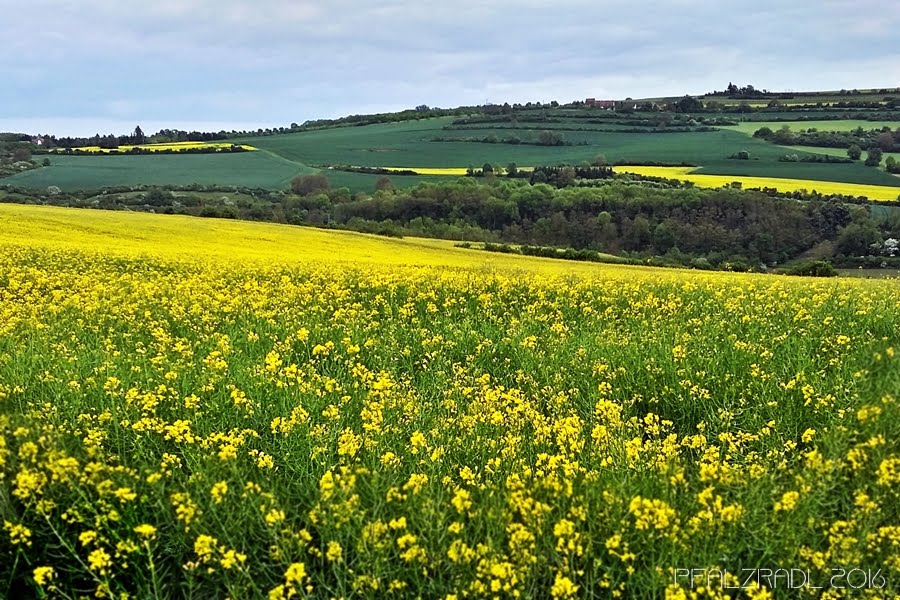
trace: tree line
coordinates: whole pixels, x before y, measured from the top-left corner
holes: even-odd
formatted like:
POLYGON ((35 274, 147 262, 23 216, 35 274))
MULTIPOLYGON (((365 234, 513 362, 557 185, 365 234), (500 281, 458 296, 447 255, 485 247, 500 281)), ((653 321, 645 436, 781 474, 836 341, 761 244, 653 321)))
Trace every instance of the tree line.
POLYGON ((867 206, 826 200, 796 200, 760 192, 734 189, 713 190, 643 186, 641 182, 613 179, 588 187, 559 188, 541 182, 531 185, 516 179, 497 179, 488 184, 462 179, 452 183, 422 184, 409 190, 396 190, 386 185, 373 194, 352 195, 345 189, 333 190, 324 186, 287 200, 286 214, 299 223, 334 226, 397 235, 413 235, 586 250, 629 256, 675 255, 687 261, 702 257, 715 266, 722 264, 776 265, 796 258, 815 247, 825 247, 833 260, 879 254, 873 247, 887 239, 900 237, 900 219, 888 220, 873 217, 867 206))
MULTIPOLYGON (((711 268, 735 268, 735 264, 757 269, 783 264, 811 251, 838 264, 864 264, 868 266, 897 262, 896 241, 900 236, 900 217, 873 215, 868 205, 811 194, 778 194, 773 190, 701 189, 682 184, 618 176, 585 181, 579 185, 564 187, 517 178, 464 178, 438 183, 422 183, 410 189, 395 189, 387 176, 378 180, 376 191, 352 193, 348 188, 332 188, 324 174, 296 177, 291 190, 273 191, 195 186, 183 187, 178 195, 156 188, 118 188, 99 193, 64 193, 4 188, 3 201, 176 213, 210 217, 235 218, 348 229, 394 236, 413 235, 418 236, 601 252, 640 261, 653 257, 665 257, 665 261, 688 265, 709 264, 711 268), (241 199, 233 201, 190 193, 197 191, 241 191, 241 199)), ((547 167, 545 173, 569 176, 573 167, 547 167)))

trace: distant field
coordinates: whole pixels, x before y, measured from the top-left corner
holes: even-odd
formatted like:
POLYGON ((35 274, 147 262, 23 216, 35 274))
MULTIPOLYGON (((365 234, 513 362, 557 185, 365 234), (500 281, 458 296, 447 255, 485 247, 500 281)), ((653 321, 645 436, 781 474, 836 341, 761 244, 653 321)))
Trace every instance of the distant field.
MULTIPOLYGON (((831 148, 808 146, 798 146, 780 146, 786 149, 798 152, 805 152, 809 153, 843 157, 847 157, 847 150, 840 148, 831 148)), ((891 156, 900 161, 900 152, 895 152, 893 153, 883 153, 883 160, 885 160, 891 156)), ((865 154, 863 154, 863 158, 865 158, 865 154)))
MULTIPOLYGON (((703 170, 690 167, 663 167, 615 166, 614 171, 622 173, 629 173, 689 181, 700 187, 717 188, 739 181, 745 188, 768 187, 787 192, 802 190, 815 190, 825 194, 841 194, 867 197, 874 200, 897 200, 900 195, 900 180, 897 181, 897 187, 840 182, 776 177, 764 177, 707 173, 703 170)), ((406 167, 387 167, 399 170, 413 170, 423 175, 444 176, 465 176, 467 169, 462 167, 435 169, 431 168, 406 167)))
MULTIPOLYGON (((834 104, 842 102, 883 102, 886 97, 895 97, 900 96, 900 90, 890 90, 883 92, 876 90, 859 90, 854 94, 841 94, 839 90, 817 94, 801 93, 793 94, 792 98, 777 99, 781 104, 788 105, 813 104, 834 104)), ((697 97, 704 102, 712 101, 719 102, 723 104, 734 105, 746 102, 751 105, 757 105, 766 106, 773 98, 744 100, 740 99, 733 99, 721 96, 706 95, 697 97)))
POLYGON ((700 170, 678 167, 616 167, 614 170, 651 176, 664 177, 689 181, 700 187, 718 188, 737 181, 745 188, 769 187, 785 192, 791 192, 801 190, 817 191, 823 194, 840 194, 858 196, 865 196, 872 200, 900 200, 900 187, 895 187, 837 182, 770 177, 737 176, 708 174, 700 170))
MULTIPOLYGON (((493 133, 500 137, 516 134, 523 138, 534 135, 535 131, 506 128, 464 131, 442 129, 453 119, 441 118, 409 123, 398 123, 317 131, 278 136, 252 137, 235 140, 308 165, 347 164, 363 166, 413 166, 417 169, 435 169, 480 167, 485 163, 504 165, 514 162, 520 165, 539 165, 578 164, 602 154, 611 162, 622 161, 638 163, 649 161, 702 165, 709 173, 838 181, 861 184, 894 185, 896 180, 882 172, 857 165, 826 165, 783 163, 778 161, 784 150, 765 141, 751 138, 742 132, 730 129, 711 132, 661 133, 565 132, 565 139, 579 145, 553 147, 469 142, 431 142, 435 136, 483 137, 493 133), (738 161, 727 158, 740 150, 750 151, 753 161, 738 161)), ((359 185, 361 189, 370 190, 378 177, 328 172, 335 185, 359 185)), ((395 185, 410 185, 411 180, 394 177, 395 185)))
POLYGON ((313 171, 262 152, 170 155, 104 156, 72 156, 62 155, 50 157, 51 166, 25 172, 3 180, 6 184, 35 188, 57 186, 64 190, 98 189, 102 187, 143 185, 168 185, 211 184, 257 187, 273 189, 287 188, 292 178, 299 174, 313 171))
MULTIPOLYGON (((74 151, 90 152, 108 154, 114 152, 126 153, 136 148, 152 152, 179 151, 198 149, 220 149, 229 148, 236 144, 228 142, 192 142, 183 142, 152 144, 122 145, 115 148, 105 148, 98 146, 86 146, 73 148, 74 151)), ((245 145, 238 145, 247 151, 257 150, 251 146, 245 145)), ((53 153, 62 153, 62 150, 58 149, 53 151, 53 153)))
POLYGON ((727 156, 750 144, 760 156, 767 155, 777 161, 777 154, 767 143, 757 140, 748 142, 742 134, 732 131, 642 134, 610 132, 564 132, 565 140, 576 144, 556 147, 468 142, 431 142, 433 137, 484 137, 493 133, 500 137, 516 134, 523 139, 536 135, 536 131, 505 128, 466 131, 442 129, 453 120, 442 118, 410 123, 400 123, 326 130, 276 136, 242 138, 234 141, 270 151, 286 158, 310 165, 343 164, 369 166, 413 164, 422 167, 440 168, 449 166, 517 163, 526 165, 574 163, 592 159, 601 152, 610 160, 690 162, 700 164, 726 160, 727 156))
POLYGON ((900 118, 895 121, 840 120, 802 121, 790 122, 770 121, 742 122, 735 126, 728 126, 723 128, 738 131, 751 135, 761 127, 768 127, 774 130, 787 126, 794 131, 804 130, 814 128, 823 131, 850 131, 860 127, 865 130, 880 129, 884 127, 889 127, 893 130, 900 126, 900 118))
MULTIPOLYGON (((639 133, 620 131, 562 131, 566 145, 551 146, 463 141, 431 141, 436 138, 482 138, 493 135, 500 139, 516 136, 523 141, 535 140, 540 124, 526 122, 498 124, 487 129, 464 130, 452 127, 453 116, 405 122, 335 128, 271 136, 250 136, 212 145, 240 144, 258 151, 235 154, 132 156, 50 156, 52 166, 12 176, 3 183, 40 188, 54 185, 65 191, 100 188, 109 186, 211 184, 286 189, 294 176, 322 171, 334 186, 371 193, 380 176, 326 169, 333 165, 380 166, 414 166, 418 169, 439 169, 416 177, 391 177, 395 187, 411 187, 438 175, 443 169, 504 165, 556 165, 589 162, 601 153, 609 162, 689 164, 701 167, 704 174, 734 177, 769 177, 883 186, 899 186, 897 177, 857 164, 779 163, 786 149, 751 137, 752 132, 763 126, 780 127, 780 122, 755 121, 707 132, 639 133), (747 150, 752 160, 735 160, 728 157, 747 150)), ((900 126, 900 121, 817 121, 789 122, 792 128, 846 129, 900 126)), ((550 128, 568 126, 604 129, 605 125, 586 123, 598 116, 590 111, 565 111, 554 109, 547 112, 548 118, 564 118, 565 123, 547 123, 550 128)), ((156 148, 178 149, 198 144, 161 145, 156 148)))
MULTIPOLYGON (((418 238, 395 239, 346 231, 326 230, 288 225, 133 212, 0 204, 0 249, 6 244, 58 251, 76 251, 125 258, 153 257, 160 260, 224 262, 234 264, 269 265, 273 264, 346 265, 418 266, 485 269, 488 273, 497 269, 551 274, 657 271, 651 268, 579 262, 487 252, 454 247, 454 241, 418 238)), ((669 268, 664 273, 677 272, 669 268)))

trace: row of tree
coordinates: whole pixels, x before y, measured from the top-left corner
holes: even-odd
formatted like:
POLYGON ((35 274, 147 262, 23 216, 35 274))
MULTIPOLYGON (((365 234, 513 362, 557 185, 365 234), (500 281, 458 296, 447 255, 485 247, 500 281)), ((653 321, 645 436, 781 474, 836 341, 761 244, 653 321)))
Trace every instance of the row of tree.
POLYGON ((884 152, 900 151, 900 127, 892 132, 890 127, 866 130, 861 127, 848 131, 822 131, 812 128, 795 132, 787 124, 776 130, 764 126, 754 132, 753 137, 760 138, 781 145, 800 145, 833 148, 849 148, 856 146, 863 148, 878 148, 884 152))
MULTIPOLYGON (((239 218, 352 229, 387 235, 408 235, 587 250, 637 258, 664 255, 688 265, 701 258, 714 266, 725 264, 774 265, 793 260, 814 249, 819 256, 845 262, 856 257, 888 257, 900 234, 900 217, 874 216, 867 205, 797 193, 787 197, 772 190, 761 192, 727 188, 711 190, 658 182, 602 177, 589 182, 590 186, 557 187, 546 183, 531 184, 519 178, 465 178, 398 191, 387 177, 380 178, 375 193, 352 193, 346 188, 333 189, 323 174, 295 178, 291 191, 244 190, 237 202, 154 189, 136 195, 133 188, 111 189, 102 194, 25 191, 7 188, 6 201, 52 203, 62 205, 161 211, 212 217, 239 218)), ((570 176, 572 167, 544 168, 547 179, 570 176)), ((212 190, 195 186, 182 192, 212 190)), ((598 168, 596 175, 608 173, 598 168)))
POLYGON ((886 221, 873 217, 866 205, 850 205, 834 201, 792 200, 756 192, 733 189, 710 190, 657 188, 613 179, 599 186, 558 188, 544 183, 529 185, 517 180, 499 179, 488 185, 463 179, 452 183, 422 184, 410 190, 397 190, 384 185, 373 195, 352 195, 345 189, 333 190, 322 186, 306 195, 288 198, 282 208, 290 215, 302 214, 300 222, 435 237, 454 237, 466 230, 467 239, 591 250, 611 253, 666 254, 674 248, 689 258, 705 257, 713 262, 734 260, 771 265, 793 259, 826 241, 834 256, 863 256, 872 253, 872 245, 900 235, 900 220, 886 221))

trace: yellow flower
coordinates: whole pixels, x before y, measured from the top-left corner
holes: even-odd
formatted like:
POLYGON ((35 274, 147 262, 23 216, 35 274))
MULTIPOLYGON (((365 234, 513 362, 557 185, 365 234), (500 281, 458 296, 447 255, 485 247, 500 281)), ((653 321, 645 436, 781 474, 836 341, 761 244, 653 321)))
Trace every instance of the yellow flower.
POLYGON ((125 502, 133 501, 137 497, 136 493, 127 487, 120 487, 115 491, 115 495, 120 501, 125 502))
POLYGON ((468 510, 472 505, 471 497, 468 491, 460 488, 456 490, 455 494, 451 502, 457 511, 457 512, 462 513, 468 510))
POLYGON ((286 517, 284 511, 276 509, 271 509, 265 516, 265 521, 267 525, 272 526, 276 525, 284 521, 286 517))
POLYGON ((13 524, 7 521, 4 521, 4 528, 9 534, 12 545, 20 545, 31 546, 31 530, 23 525, 19 524, 13 524))
POLYGON ((330 561, 334 562, 342 560, 342 550, 341 546, 338 542, 334 541, 329 541, 326 553, 326 558, 330 561))
POLYGON ((800 496, 799 492, 795 491, 788 491, 783 494, 781 500, 775 503, 774 508, 775 512, 784 512, 793 510, 796 506, 799 500, 800 496))
POLYGON ((112 561, 110 556, 102 547, 91 552, 88 556, 88 564, 91 569, 97 571, 101 574, 105 574, 108 567, 112 566, 112 561))
POLYGON ((222 556, 220 563, 224 569, 230 569, 238 563, 243 564, 246 560, 246 554, 239 553, 232 549, 228 549, 222 556))
POLYGON ((279 585, 269 591, 268 596, 268 600, 283 600, 287 597, 285 591, 285 585, 279 585))
POLYGON ((218 543, 217 539, 211 536, 205 534, 200 536, 195 540, 194 547, 195 552, 202 560, 212 555, 216 550, 218 543))
POLYGON ((224 497, 228 491, 228 486, 227 482, 223 481, 219 481, 212 486, 211 491, 211 496, 214 502, 217 504, 221 503, 224 497))
POLYGON ((83 546, 87 546, 97 539, 97 532, 92 530, 88 530, 79 534, 79 541, 83 546))
POLYGON ((151 539, 155 536, 157 529, 153 526, 149 524, 142 524, 134 527, 134 532, 140 536, 147 539, 151 539))
POLYGON ((44 586, 55 578, 55 572, 53 567, 45 566, 38 567, 33 570, 33 577, 35 582, 42 587, 44 586))
POLYGON ((579 586, 575 585, 567 576, 557 573, 555 577, 554 583, 551 589, 551 594, 553 598, 570 598, 575 596, 579 590, 579 586))
POLYGON ((301 583, 306 576, 305 563, 292 563, 286 571, 284 576, 288 585, 292 585, 296 583, 301 583))
POLYGON ((882 486, 891 486, 900 483, 900 458, 888 458, 881 462, 877 470, 877 483, 882 486))

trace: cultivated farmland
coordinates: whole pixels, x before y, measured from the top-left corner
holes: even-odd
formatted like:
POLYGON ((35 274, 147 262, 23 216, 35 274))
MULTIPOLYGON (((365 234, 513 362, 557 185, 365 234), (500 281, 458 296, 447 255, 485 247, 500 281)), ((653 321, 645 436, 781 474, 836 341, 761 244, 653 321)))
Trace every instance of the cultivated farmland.
POLYGON ((743 565, 790 565, 808 571, 815 585, 828 585, 832 565, 862 570, 880 593, 895 594, 900 570, 899 530, 900 440, 900 311, 894 281, 814 280, 602 266, 492 256, 429 242, 406 242, 286 227, 149 215, 3 206, 0 234, 0 478, 4 488, 0 574, 8 597, 58 595, 267 598, 312 597, 684 597, 676 568, 738 569, 743 565))
POLYGON ((64 190, 94 190, 105 187, 144 185, 187 185, 192 184, 248 186, 278 189, 287 187, 291 179, 299 174, 313 172, 313 170, 263 152, 196 154, 178 155, 174 154, 121 156, 78 156, 54 155, 50 157, 51 166, 26 172, 3 181, 10 184, 36 188, 56 186, 64 190))
MULTIPOLYGON (((522 110, 515 120, 462 120, 446 117, 359 126, 333 127, 294 133, 229 139, 223 144, 239 144, 259 150, 235 156, 229 154, 154 156, 51 156, 51 167, 18 174, 3 181, 11 185, 38 188, 54 185, 66 191, 100 188, 104 186, 214 184, 284 189, 293 177, 322 170, 337 187, 346 186, 353 191, 372 191, 379 175, 346 172, 331 167, 376 167, 397 165, 435 169, 515 163, 525 166, 591 163, 601 153, 608 161, 629 164, 688 164, 701 168, 704 174, 838 182, 898 187, 898 178, 858 163, 848 164, 779 161, 787 149, 750 136, 761 126, 845 130, 889 126, 896 127, 900 121, 847 119, 843 120, 764 121, 759 113, 746 116, 677 115, 678 120, 652 113, 632 116, 581 108, 522 110), (559 145, 539 145, 541 131, 551 131, 561 136, 559 145), (733 125, 707 125, 717 120, 752 119, 733 125), (747 152, 750 160, 734 160, 740 152, 747 152)), ((810 112, 799 116, 788 113, 771 113, 774 118, 820 118, 835 114, 810 112)), ((428 179, 394 176, 394 186, 409 187, 428 179)), ((186 145, 169 146, 170 151, 186 145)))

